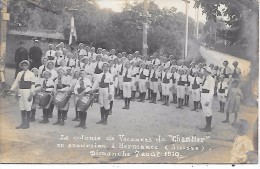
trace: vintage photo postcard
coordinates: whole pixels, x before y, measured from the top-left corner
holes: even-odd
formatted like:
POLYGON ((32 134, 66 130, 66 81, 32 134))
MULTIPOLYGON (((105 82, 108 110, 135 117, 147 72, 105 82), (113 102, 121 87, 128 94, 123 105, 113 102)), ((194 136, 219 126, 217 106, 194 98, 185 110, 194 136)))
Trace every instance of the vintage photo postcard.
POLYGON ((243 167, 258 166, 258 92, 259 70, 259 0, 254 0, 0 0, 0 160, 0 164, 194 164, 221 164, 225 166, 244 164, 243 167))

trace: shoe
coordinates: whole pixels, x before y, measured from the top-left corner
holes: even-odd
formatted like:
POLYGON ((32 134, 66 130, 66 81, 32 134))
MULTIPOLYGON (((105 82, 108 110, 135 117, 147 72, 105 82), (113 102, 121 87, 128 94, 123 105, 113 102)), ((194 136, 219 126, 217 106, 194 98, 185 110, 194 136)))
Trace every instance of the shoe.
POLYGON ((211 132, 212 131, 210 127, 208 127, 203 130, 200 131, 204 132, 211 132))
POLYGON ((71 121, 77 121, 79 118, 80 117, 76 117, 71 121))
POLYGON ((223 123, 229 123, 229 120, 225 120, 223 121, 221 122, 223 123))
POLYGON ((127 109, 127 106, 125 106, 121 109, 127 109))
POLYGON ((86 126, 86 125, 80 126, 84 129, 88 128, 86 126))
POLYGON ((60 124, 60 126, 64 126, 65 124, 63 120, 60 124))
POLYGON ((103 125, 107 125, 107 122, 105 121, 101 124, 103 125))
POLYGON ((16 129, 22 129, 23 128, 23 124, 22 124, 18 126, 17 125, 16 129))
POLYGON ((95 124, 102 124, 103 122, 103 120, 100 120, 100 121, 95 124))
POLYGON ((53 115, 49 115, 48 118, 53 118, 53 115))
POLYGON ((79 124, 74 127, 76 128, 82 127, 82 124, 79 124))
POLYGON ((44 119, 39 122, 40 123, 44 123, 44 120, 46 119, 44 119))
POLYGON ((190 110, 192 111, 196 111, 196 109, 194 108, 192 109, 190 110))
POLYGON ((54 123, 53 124, 53 125, 57 125, 61 123, 61 121, 59 120, 54 123))

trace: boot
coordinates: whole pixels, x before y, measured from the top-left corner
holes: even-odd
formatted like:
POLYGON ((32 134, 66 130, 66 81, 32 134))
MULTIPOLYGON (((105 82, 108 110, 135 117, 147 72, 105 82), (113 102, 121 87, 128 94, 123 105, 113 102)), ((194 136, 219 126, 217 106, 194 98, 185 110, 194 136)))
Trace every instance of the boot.
POLYGON ((135 91, 132 91, 131 98, 132 101, 135 101, 135 91))
POLYGON ((174 105, 175 104, 177 104, 177 95, 176 93, 174 97, 175 99, 174 105))
POLYGON ((101 120, 95 124, 102 124, 104 120, 104 107, 101 107, 100 110, 101 116, 101 120))
POLYGON ((114 95, 114 99, 116 99, 118 91, 118 88, 115 88, 114 95))
MULTIPOLYGON (((142 102, 144 103, 145 102, 146 92, 145 93, 144 91, 143 96, 142 102)), ((151 98, 147 99, 147 100, 151 100, 149 99, 151 98)))
POLYGON ((196 101, 194 101, 194 108, 190 111, 196 111, 196 101))
POLYGON ((113 102, 114 101, 110 101, 110 104, 109 115, 112 115, 113 102))
POLYGON ((186 102, 186 106, 189 107, 189 95, 187 95, 186 102))
POLYGON ((127 100, 127 108, 129 111, 130 107, 130 103, 131 99, 129 97, 127 100))
POLYGON ((178 106, 176 107, 177 109, 181 108, 181 100, 182 99, 178 98, 178 106))
POLYGON ((64 120, 67 120, 67 116, 68 110, 64 111, 65 115, 64 113, 64 120))
POLYGON ((76 110, 76 117, 71 121, 78 121, 79 117, 79 111, 76 110))
POLYGON ((166 96, 163 96, 163 100, 165 102, 161 105, 166 105, 166 96))
POLYGON ((80 123, 74 127, 77 128, 82 127, 83 123, 83 117, 82 119, 83 112, 82 111, 78 111, 78 116, 80 120, 80 123))
POLYGON ((160 99, 157 101, 162 101, 163 99, 162 92, 160 92, 160 99))
POLYGON ((166 106, 169 106, 169 96, 166 96, 166 106))
POLYGON ((174 94, 171 95, 173 95, 173 100, 169 103, 174 103, 174 94))
POLYGON ((31 111, 30 122, 35 122, 35 117, 36 109, 31 109, 31 111))
POLYGON ((140 93, 140 100, 137 102, 142 102, 144 93, 140 93))
POLYGON ((184 99, 181 99, 181 105, 180 103, 181 107, 179 108, 183 109, 183 105, 184 99))
POLYGON ((213 130, 211 128, 212 116, 208 116, 210 117, 206 117, 207 123, 207 127, 203 130, 201 131, 206 132, 210 132, 213 130))
POLYGON ((48 118, 52 118, 53 116, 54 103, 53 105, 51 102, 49 110, 48 118))
POLYGON ((233 124, 237 122, 237 112, 234 112, 234 120, 233 124))
POLYGON ((82 126, 80 126, 84 129, 88 128, 86 126, 86 124, 87 112, 82 112, 82 126))
POLYGON ((199 102, 197 101, 196 101, 196 105, 195 109, 196 107, 196 112, 200 111, 198 109, 199 102))
POLYGON ((226 120, 222 121, 224 123, 229 123, 229 112, 226 112, 226 120))
POLYGON ((157 93, 154 93, 154 104, 157 104, 157 93))
POLYGON ((30 125, 29 124, 31 111, 26 111, 25 116, 24 126, 21 128, 25 129, 30 128, 30 125))
POLYGON ((49 123, 48 114, 48 110, 47 109, 43 109, 43 120, 38 123, 43 123, 44 124, 49 123))
POLYGON ((205 118, 206 124, 204 128, 201 128, 198 130, 202 131, 206 129, 207 127, 208 129, 208 120, 206 116, 205 118))
POLYGON ((63 110, 58 110, 58 118, 56 122, 54 123, 53 124, 53 125, 57 125, 61 123, 61 117, 62 113, 60 112, 63 110))
POLYGON ((151 100, 151 89, 148 89, 148 98, 145 100, 151 100))
POLYGON ((224 113, 225 105, 224 101, 223 103, 222 101, 222 111, 220 112, 224 113))
POLYGON ((125 107, 124 105, 123 109, 127 109, 127 101, 128 103, 127 98, 125 98, 125 107))
POLYGON ((62 111, 62 116, 60 126, 64 126, 65 124, 65 122, 67 111, 65 110, 62 111))
POLYGON ((219 102, 220 108, 218 112, 222 112, 222 102, 221 101, 219 102))
POLYGON ((151 93, 151 101, 148 103, 154 103, 154 99, 155 101, 154 96, 155 95, 153 91, 151 93))
MULTIPOLYGON (((102 124, 105 125, 107 125, 107 121, 109 110, 110 109, 106 110, 104 107, 104 120, 102 124)), ((129 99, 130 99, 130 98, 129 97, 129 99)))
POLYGON ((187 96, 186 94, 184 98, 184 102, 183 106, 186 106, 187 104, 187 96))
POLYGON ((21 117, 22 121, 21 125, 17 126, 16 129, 20 129, 23 128, 25 121, 25 117, 26 111, 22 110, 21 113, 21 117))

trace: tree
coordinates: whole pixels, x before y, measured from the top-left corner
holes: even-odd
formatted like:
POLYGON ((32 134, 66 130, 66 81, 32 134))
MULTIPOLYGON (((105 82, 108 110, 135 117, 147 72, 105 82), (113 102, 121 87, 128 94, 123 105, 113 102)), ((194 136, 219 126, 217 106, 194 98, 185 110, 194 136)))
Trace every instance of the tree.
POLYGON ((248 94, 248 98, 252 98, 252 88, 254 87, 252 83, 254 81, 254 85, 258 84, 258 78, 256 81, 254 77, 257 77, 259 72, 258 65, 258 53, 259 55, 258 46, 258 41, 259 33, 258 29, 259 11, 259 2, 255 0, 197 0, 195 4, 196 7, 202 6, 201 7, 206 15, 207 19, 211 19, 215 20, 222 19, 229 27, 229 29, 225 31, 226 36, 224 38, 229 41, 229 45, 235 44, 239 44, 247 47, 246 51, 248 58, 251 62, 250 80, 249 78, 248 81, 249 86, 246 86, 245 89, 247 89, 246 93, 248 94))

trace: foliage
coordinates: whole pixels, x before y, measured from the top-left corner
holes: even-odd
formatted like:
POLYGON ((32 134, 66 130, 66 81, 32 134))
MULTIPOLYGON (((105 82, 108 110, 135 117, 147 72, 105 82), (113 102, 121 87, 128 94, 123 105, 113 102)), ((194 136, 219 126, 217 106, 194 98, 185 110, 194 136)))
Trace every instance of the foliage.
MULTIPOLYGON (((23 0, 12 0, 9 9, 11 16, 10 28, 15 29, 31 29, 36 30, 41 29, 56 30, 64 33, 66 39, 69 39, 71 12, 74 15, 76 28, 79 41, 87 44, 91 46, 107 48, 107 49, 116 48, 120 52, 124 51, 128 52, 141 51, 142 47, 143 21, 143 3, 136 2, 132 4, 126 2, 124 9, 118 13, 108 9, 101 10, 98 6, 95 0, 36 0, 38 1, 37 5, 23 0), (77 9, 72 12, 71 9, 77 9)), ((168 8, 160 9, 158 5, 151 1, 149 4, 149 19, 148 39, 149 53, 160 51, 164 53, 171 54, 179 57, 183 55, 185 31, 185 15, 181 13, 177 13, 175 8, 166 9, 168 8)), ((190 18, 189 21, 189 38, 194 39, 195 25, 194 20, 190 18)))

